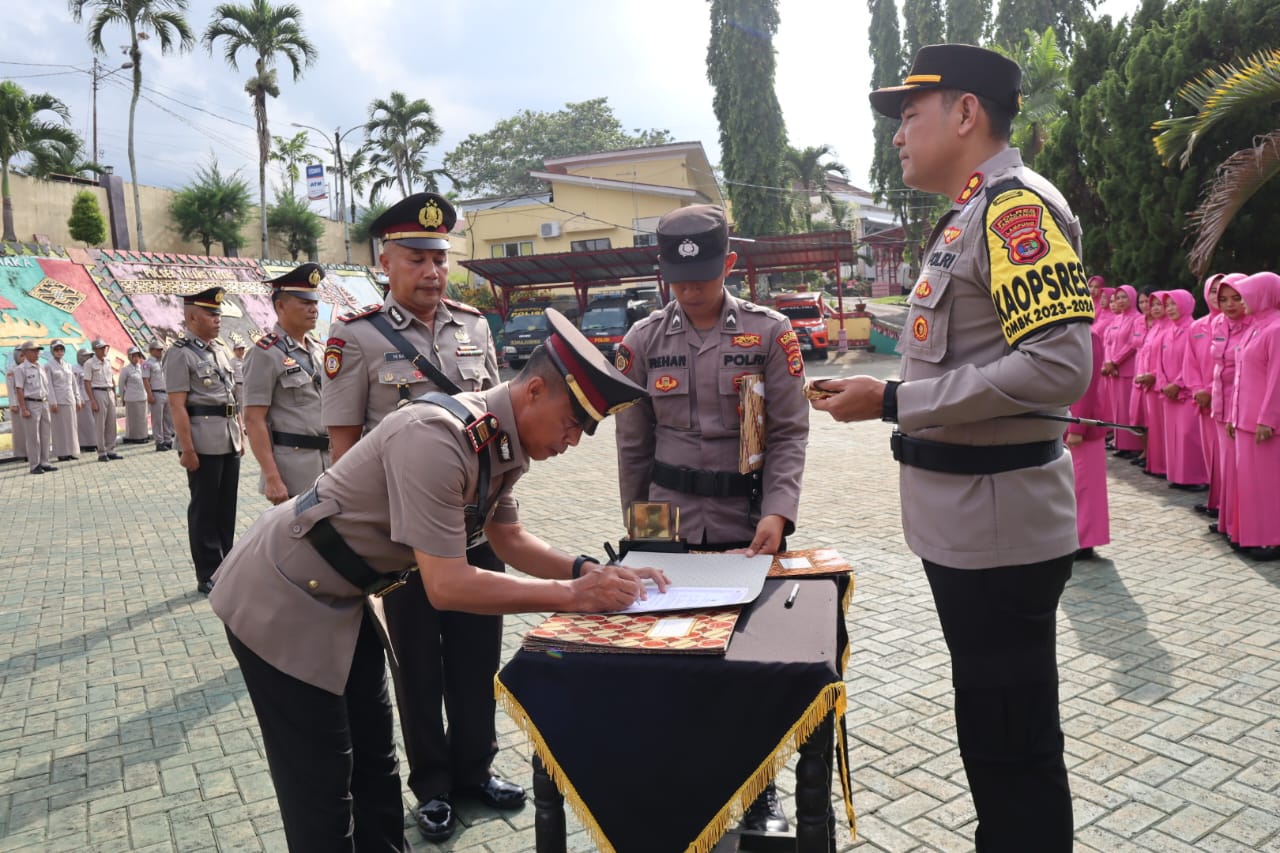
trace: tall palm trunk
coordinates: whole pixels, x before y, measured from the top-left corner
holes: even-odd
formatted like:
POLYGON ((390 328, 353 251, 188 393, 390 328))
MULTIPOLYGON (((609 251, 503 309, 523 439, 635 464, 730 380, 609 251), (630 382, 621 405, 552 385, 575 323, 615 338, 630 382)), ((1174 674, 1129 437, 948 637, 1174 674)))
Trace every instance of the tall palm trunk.
MULTIPOLYGON (((266 193, 266 168, 270 143, 266 111, 266 90, 260 85, 254 95, 254 107, 259 149, 259 174, 261 233, 261 250, 260 257, 264 259, 268 258, 268 239, 266 193)), ((259 78, 263 74, 260 69, 259 78)))
POLYGON ((140 199, 140 189, 136 164, 134 141, 134 135, 136 108, 139 100, 142 81, 141 59, 142 55, 138 45, 136 28, 131 24, 131 39, 130 58, 133 64, 132 78, 133 88, 129 115, 128 138, 128 157, 134 200, 134 208, 138 251, 146 251, 144 232, 142 207, 140 199))
POLYGON ((0 175, 0 195, 3 199, 3 240, 9 242, 16 242, 16 237, 10 186, 8 161, 3 162, 3 169, 0 175))

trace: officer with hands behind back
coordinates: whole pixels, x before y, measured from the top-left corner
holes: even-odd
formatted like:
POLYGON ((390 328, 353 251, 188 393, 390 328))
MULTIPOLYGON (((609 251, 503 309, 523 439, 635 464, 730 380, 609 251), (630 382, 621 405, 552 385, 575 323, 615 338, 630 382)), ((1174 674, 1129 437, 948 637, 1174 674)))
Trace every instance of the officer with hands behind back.
MULTIPOLYGON (((644 578, 667 588, 661 571, 610 566, 555 550, 521 526, 512 488, 533 461, 547 459, 574 446, 606 416, 644 396, 644 390, 625 378, 561 315, 549 312, 553 333, 512 382, 452 397, 435 391, 389 413, 303 495, 268 510, 238 543, 218 571, 210 604, 224 622, 257 715, 291 851, 405 849, 400 786, 385 679, 385 660, 367 595, 429 597, 442 610, 495 614, 536 611, 595 611, 623 609, 644 596, 644 578), (474 566, 465 555, 483 535, 498 555, 533 578, 515 577, 474 566), (416 587, 402 586, 406 576, 417 574, 423 582, 416 587)), ((492 671, 487 661, 457 661, 480 669, 491 684, 492 671)))
POLYGON ((902 517, 906 542, 923 561, 952 660, 959 745, 977 815, 976 846, 978 851, 1069 851, 1072 846, 1072 808, 1059 719, 1055 613, 1078 546, 1071 460, 1063 454, 1060 423, 1017 415, 1042 411, 1062 416, 1090 382, 1092 304, 1080 258, 1080 226, 1058 189, 1022 164, 1019 152, 1008 144, 1011 119, 1019 111, 1021 69, 1009 59, 969 45, 932 45, 921 49, 904 84, 870 93, 873 108, 902 122, 895 136, 906 185, 955 199, 933 230, 912 298, 902 341, 901 381, 885 383, 864 375, 822 383, 838 394, 812 404, 842 422, 880 418, 898 424, 891 445, 900 466, 902 517))

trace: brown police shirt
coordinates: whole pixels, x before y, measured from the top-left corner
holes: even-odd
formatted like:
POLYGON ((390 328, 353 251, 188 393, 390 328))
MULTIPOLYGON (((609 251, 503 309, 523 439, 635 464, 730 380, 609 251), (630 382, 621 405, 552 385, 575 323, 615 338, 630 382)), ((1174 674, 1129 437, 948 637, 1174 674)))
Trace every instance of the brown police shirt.
MULTIPOLYGON (((308 334, 296 341, 277 324, 251 347, 243 361, 243 390, 245 406, 267 406, 266 420, 269 431, 305 436, 326 437, 326 432, 321 423, 321 394, 318 386, 323 357, 322 347, 317 339, 308 334)), ((296 495, 308 488, 329 465, 329 451, 278 444, 273 440, 272 453, 278 469, 290 495, 296 495)), ((265 488, 260 476, 259 491, 265 488)))
MULTIPOLYGON (((233 376, 228 348, 219 338, 207 343, 192 335, 183 333, 166 352, 163 359, 166 386, 169 392, 186 392, 186 406, 211 406, 223 408, 236 405, 233 376)), ((197 454, 218 455, 240 452, 242 444, 240 422, 237 416, 189 414, 193 445, 197 454)))

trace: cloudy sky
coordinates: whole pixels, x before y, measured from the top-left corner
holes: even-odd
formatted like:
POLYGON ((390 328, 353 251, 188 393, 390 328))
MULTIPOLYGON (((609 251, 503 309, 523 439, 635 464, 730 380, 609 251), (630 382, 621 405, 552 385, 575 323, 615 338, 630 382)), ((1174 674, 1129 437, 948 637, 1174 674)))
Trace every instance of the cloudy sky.
MULTIPOLYGON (((717 129, 704 67, 709 25, 705 0, 478 0, 468 3, 407 4, 401 0, 295 0, 303 10, 303 25, 320 52, 318 62, 295 84, 282 72, 282 95, 267 105, 273 135, 293 135, 290 121, 344 131, 364 121, 370 100, 397 90, 428 99, 445 134, 432 159, 434 164, 461 139, 523 109, 554 111, 567 103, 606 96, 626 128, 667 128, 676 140, 701 140, 713 164, 718 162, 717 129)), ((243 89, 254 57, 244 52, 237 73, 197 44, 216 3, 212 0, 190 0, 189 19, 198 39, 195 51, 161 57, 155 38, 144 43, 144 99, 138 106, 136 142, 141 183, 178 188, 187 182, 194 167, 215 156, 224 170, 237 169, 256 186, 256 151, 250 102, 243 89)), ((791 145, 831 144, 857 184, 865 185, 870 153, 866 3, 860 1, 780 0, 776 85, 791 145)), ((88 141, 92 128, 90 53, 85 37, 87 25, 73 23, 62 0, 39 0, 7 18, 0 36, 0 76, 61 98, 71 110, 73 125, 88 141)), ((131 71, 118 71, 101 80, 98 98, 99 160, 128 178, 126 147, 131 71)), ((119 26, 106 29, 104 71, 118 68, 128 31, 119 26)), ((1100 0, 1099 11, 1118 17, 1133 12, 1139 0, 1100 0)), ((348 144, 362 138, 358 130, 347 137, 348 144)))

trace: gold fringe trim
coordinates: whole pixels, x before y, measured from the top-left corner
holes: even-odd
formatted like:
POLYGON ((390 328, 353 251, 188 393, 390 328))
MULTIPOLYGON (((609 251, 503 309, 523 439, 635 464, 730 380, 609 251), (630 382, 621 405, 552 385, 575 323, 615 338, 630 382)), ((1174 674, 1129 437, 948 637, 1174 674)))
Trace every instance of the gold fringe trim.
MULTIPOLYGON (((842 795, 848 821, 856 841, 857 836, 856 817, 851 799, 847 747, 839 721, 846 714, 847 700, 845 684, 841 681, 825 686, 772 752, 757 768, 686 849, 686 853, 710 853, 717 843, 742 816, 815 730, 828 716, 832 716, 842 795)), ((614 849, 594 817, 552 754, 541 734, 521 704, 496 675, 494 676, 495 696, 502 708, 528 738, 552 781, 568 803, 601 853, 614 853, 614 849)))
MULTIPOLYGON (((848 576, 849 580, 846 591, 841 601, 840 619, 843 619, 848 613, 856 584, 856 577, 851 571, 848 576)), ((846 642, 845 646, 841 652, 841 656, 839 672, 842 674, 846 672, 851 653, 851 642, 846 642)), ((848 632, 846 628, 846 636, 848 632)))
POLYGON ((530 740, 548 775, 566 800, 596 846, 603 853, 614 853, 614 849, 594 817, 552 754, 541 734, 519 702, 498 677, 494 675, 495 697, 504 710, 530 740))

